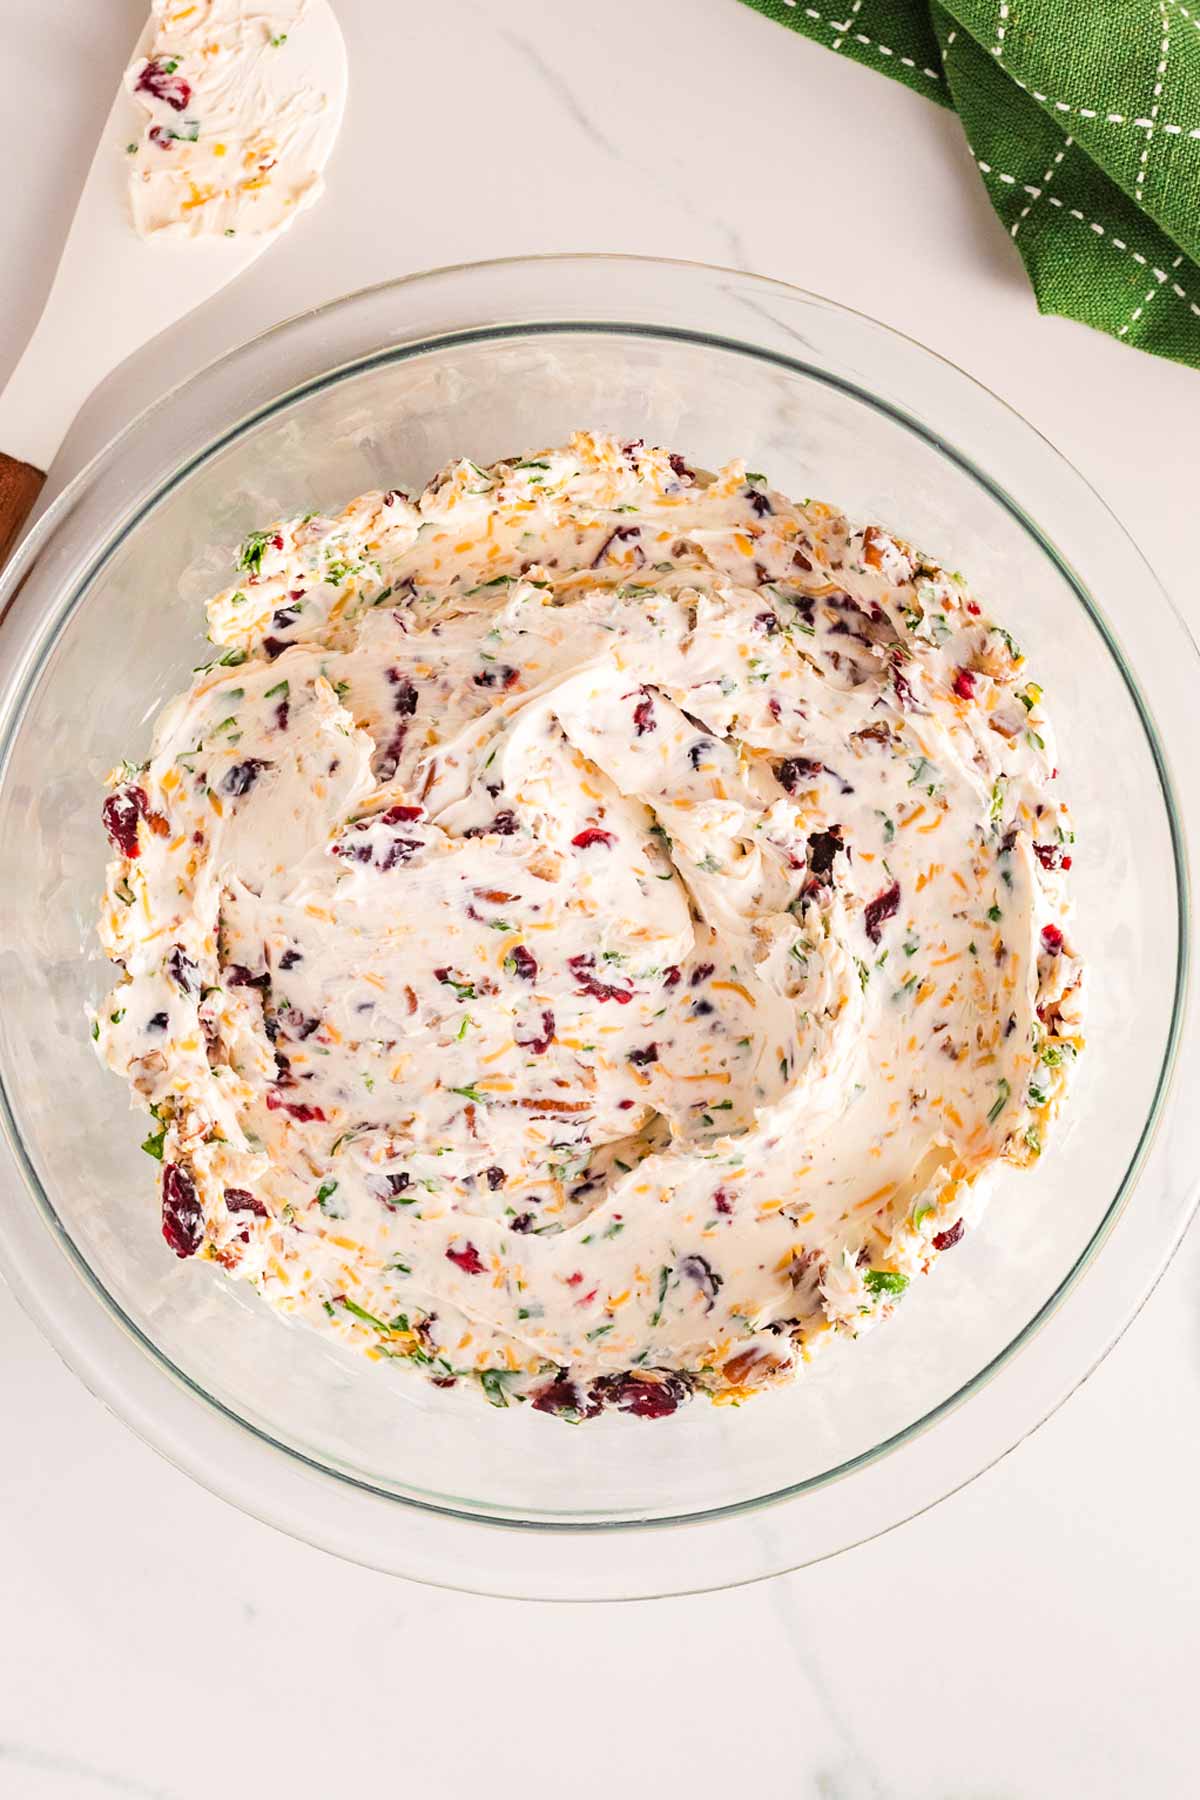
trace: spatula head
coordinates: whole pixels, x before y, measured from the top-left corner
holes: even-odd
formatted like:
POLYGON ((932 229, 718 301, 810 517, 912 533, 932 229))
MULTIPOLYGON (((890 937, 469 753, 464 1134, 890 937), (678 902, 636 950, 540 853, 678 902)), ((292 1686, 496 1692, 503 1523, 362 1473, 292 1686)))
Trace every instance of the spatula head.
MULTIPOLYGON (((268 231, 185 238, 164 231, 146 239, 135 230, 129 194, 131 153, 146 125, 146 111, 122 85, 101 136, 46 307, 25 355, 0 399, 0 449, 40 469, 47 468, 74 416, 92 390, 124 358, 217 292, 268 249, 293 212, 268 231)), ((305 0, 283 43, 272 49, 269 72, 272 93, 304 93, 323 98, 313 136, 312 165, 319 173, 333 148, 346 103, 347 69, 344 42, 329 0, 305 0)), ((150 20, 130 60, 146 56, 154 35, 150 20)))

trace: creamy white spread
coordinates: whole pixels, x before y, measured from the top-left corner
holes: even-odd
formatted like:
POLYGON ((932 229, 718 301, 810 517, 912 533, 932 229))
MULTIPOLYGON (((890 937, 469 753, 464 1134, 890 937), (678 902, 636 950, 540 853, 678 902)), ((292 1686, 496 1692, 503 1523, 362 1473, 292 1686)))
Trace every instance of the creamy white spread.
POLYGON ((273 0, 266 6, 250 0, 153 0, 154 35, 148 55, 137 57, 125 73, 126 88, 148 115, 139 142, 129 145, 131 204, 135 226, 142 235, 181 238, 270 234, 284 227, 322 192, 321 169, 327 149, 322 128, 327 97, 293 75, 297 59, 288 51, 304 28, 305 0, 273 0))
POLYGON ((1053 738, 1019 650, 962 584, 878 526, 855 529, 829 505, 792 502, 738 461, 710 478, 668 452, 581 433, 569 445, 484 469, 467 460, 446 468, 415 501, 394 490, 250 535, 236 584, 208 604, 218 656, 160 716, 149 762, 116 772, 104 816, 116 850, 99 930, 123 975, 95 1018, 100 1052, 156 1118, 146 1147, 163 1161, 163 1232, 176 1252, 218 1262, 282 1311, 446 1384, 477 1381, 489 1399, 580 1417, 608 1404, 658 1417, 695 1388, 732 1401, 794 1376, 824 1333, 859 1333, 890 1312, 913 1278, 962 1237, 987 1170, 1036 1158, 1079 1037, 1081 969, 1068 934, 1069 817, 1056 795, 1053 738))

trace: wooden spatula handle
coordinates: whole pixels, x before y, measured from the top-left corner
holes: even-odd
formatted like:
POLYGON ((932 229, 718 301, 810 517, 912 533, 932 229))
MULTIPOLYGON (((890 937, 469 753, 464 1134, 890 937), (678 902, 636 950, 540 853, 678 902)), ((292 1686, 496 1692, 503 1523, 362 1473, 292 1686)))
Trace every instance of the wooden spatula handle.
POLYGON ((31 465, 0 452, 0 568, 6 562, 37 499, 45 480, 45 473, 31 465))

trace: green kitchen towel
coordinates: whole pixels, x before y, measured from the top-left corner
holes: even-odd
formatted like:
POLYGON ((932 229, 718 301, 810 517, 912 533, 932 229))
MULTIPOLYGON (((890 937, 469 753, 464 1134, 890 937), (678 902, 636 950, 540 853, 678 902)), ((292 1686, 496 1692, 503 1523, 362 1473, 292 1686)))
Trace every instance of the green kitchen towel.
POLYGON ((958 112, 990 200, 1020 252, 1041 310, 1085 322, 1145 350, 1200 369, 1200 0, 939 0, 744 0, 766 15, 958 112))

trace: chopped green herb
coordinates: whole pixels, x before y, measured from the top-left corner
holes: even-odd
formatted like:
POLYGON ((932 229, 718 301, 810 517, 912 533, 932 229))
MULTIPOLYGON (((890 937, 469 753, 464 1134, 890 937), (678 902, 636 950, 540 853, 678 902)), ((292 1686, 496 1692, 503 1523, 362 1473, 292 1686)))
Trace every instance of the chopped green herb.
POLYGON ((995 1123, 999 1118, 1011 1094, 1011 1088, 1007 1078, 1001 1078, 998 1083, 997 1098, 987 1115, 989 1123, 995 1123))
POLYGON ((909 1284, 909 1278, 901 1273, 883 1269, 870 1269, 865 1275, 864 1284, 870 1293, 877 1295, 884 1293, 898 1294, 903 1292, 909 1284))
POLYGON ((385 1323, 345 1296, 336 1296, 336 1303, 342 1307, 357 1319, 369 1325, 381 1333, 388 1334, 391 1328, 385 1323))
POLYGON ((652 1328, 661 1323, 663 1305, 668 1287, 671 1271, 670 1266, 661 1266, 659 1275, 656 1310, 650 1315, 648 1323, 652 1328))
POLYGON ((144 1152, 161 1162, 163 1160, 166 1129, 165 1125, 144 1140, 141 1147, 144 1152))
POLYGON ((237 567, 252 574, 256 575, 260 573, 264 555, 272 534, 262 531, 251 531, 243 542, 237 558, 237 567))
POLYGON ((508 1400, 505 1390, 504 1383, 508 1372, 486 1369, 479 1372, 480 1385, 490 1404, 500 1408, 507 1408, 508 1400))

